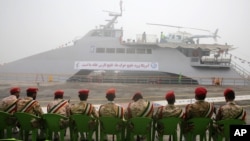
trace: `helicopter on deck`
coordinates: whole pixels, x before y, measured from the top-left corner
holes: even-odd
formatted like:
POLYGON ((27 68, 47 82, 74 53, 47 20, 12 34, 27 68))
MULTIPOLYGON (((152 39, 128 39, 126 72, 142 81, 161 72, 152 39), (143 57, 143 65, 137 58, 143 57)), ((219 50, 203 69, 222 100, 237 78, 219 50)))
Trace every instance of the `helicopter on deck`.
POLYGON ((163 34, 163 32, 161 32, 160 43, 180 43, 195 44, 195 41, 194 41, 196 38, 196 43, 199 44, 199 39, 202 38, 212 38, 216 41, 217 41, 217 37, 220 37, 216 34, 218 33, 218 29, 216 29, 214 33, 211 33, 209 30, 196 28, 186 27, 177 26, 161 24, 147 23, 148 25, 163 26, 169 27, 178 28, 178 31, 175 33, 170 33, 166 35, 163 34), (196 30, 208 32, 210 33, 206 35, 194 35, 184 31, 180 31, 181 28, 196 30))

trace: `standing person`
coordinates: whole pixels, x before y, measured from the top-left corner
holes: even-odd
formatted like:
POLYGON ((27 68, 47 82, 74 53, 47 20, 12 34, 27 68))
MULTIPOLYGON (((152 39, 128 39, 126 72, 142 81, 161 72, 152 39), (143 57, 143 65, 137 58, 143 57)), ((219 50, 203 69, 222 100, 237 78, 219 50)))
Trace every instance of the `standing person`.
POLYGON ((229 88, 228 88, 224 90, 224 95, 226 103, 225 105, 221 106, 218 110, 217 114, 216 115, 216 120, 219 121, 217 120, 233 119, 237 119, 244 120, 245 122, 246 118, 246 111, 241 106, 237 105, 235 101, 234 102, 235 97, 235 93, 233 89, 229 88))
POLYGON ((0 104, 0 111, 2 111, 12 114, 15 112, 16 112, 17 108, 17 103, 19 99, 17 98, 19 98, 21 89, 18 87, 12 87, 10 90, 10 96, 3 98, 0 104))
POLYGON ((64 100, 63 98, 64 92, 63 90, 56 90, 54 93, 54 100, 50 102, 47 106, 47 112, 49 113, 53 113, 62 115, 68 117, 69 115, 69 104, 68 100, 64 100))
POLYGON ((166 38, 164 34, 162 33, 164 32, 161 32, 160 39, 160 43, 165 43, 166 41, 166 39, 164 38, 166 38))
POLYGON ((142 37, 142 42, 145 43, 146 43, 146 32, 143 32, 142 37))
POLYGON ((31 87, 26 90, 27 97, 24 98, 19 100, 17 103, 17 111, 20 112, 24 112, 32 114, 37 116, 41 116, 43 113, 42 109, 39 103, 36 99, 38 88, 34 87, 31 87))
POLYGON ((207 92, 207 89, 204 87, 197 87, 195 90, 195 96, 196 102, 192 104, 188 104, 185 109, 185 120, 187 120, 193 118, 200 117, 204 117, 211 118, 213 114, 215 109, 214 108, 214 104, 206 101, 205 100, 207 92))
POLYGON ((129 119, 135 117, 147 117, 152 118, 153 114, 153 106, 152 102, 149 101, 144 99, 143 98, 142 94, 140 92, 136 92, 133 97, 132 99, 133 101, 132 103, 131 101, 128 105, 127 110, 125 116, 126 119, 129 119))
POLYGON ((116 90, 113 88, 111 88, 107 90, 106 94, 106 98, 108 101, 107 103, 100 106, 99 111, 99 115, 100 117, 104 116, 115 117, 122 119, 123 119, 124 115, 124 112, 123 107, 119 106, 120 105, 115 104, 114 100, 116 96, 115 97, 116 90))
POLYGON ((158 108, 154 116, 154 119, 160 119, 170 117, 177 117, 182 118, 183 116, 183 110, 181 108, 174 105, 175 101, 175 96, 174 91, 168 91, 165 96, 165 98, 168 104, 165 106, 158 107, 158 108))
POLYGON ((81 89, 83 90, 79 90, 78 95, 78 96, 80 100, 81 101, 77 104, 72 104, 70 110, 70 114, 81 114, 89 116, 96 118, 98 118, 98 114, 95 108, 92 104, 88 103, 87 101, 89 94, 89 90, 87 89, 81 89))

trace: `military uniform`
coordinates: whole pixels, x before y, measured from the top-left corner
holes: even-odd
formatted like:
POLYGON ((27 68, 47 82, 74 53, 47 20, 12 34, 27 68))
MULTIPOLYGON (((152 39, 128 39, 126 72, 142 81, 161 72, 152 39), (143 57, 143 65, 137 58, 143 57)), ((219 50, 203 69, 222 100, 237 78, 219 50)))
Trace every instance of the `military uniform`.
POLYGON ((179 107, 174 105, 175 101, 175 98, 174 91, 168 91, 165 96, 166 101, 168 101, 168 104, 166 106, 162 106, 158 107, 156 112, 154 116, 155 119, 160 119, 170 117, 175 117, 182 118, 183 116, 183 110, 179 107))
POLYGON ((153 104, 149 101, 142 99, 140 99, 135 102, 133 102, 129 103, 126 113, 126 118, 130 118, 137 117, 147 117, 151 118, 153 114, 153 104))
MULTIPOLYGON (((61 98, 56 98, 47 105, 47 111, 48 113, 52 113, 59 114, 65 116, 69 116, 69 104, 68 100, 65 100, 61 98)), ((56 96, 59 95, 63 96, 64 92, 62 90, 59 90, 55 91, 54 95, 56 96)))
POLYGON ((18 100, 19 100, 15 94, 16 94, 17 92, 19 97, 20 89, 19 87, 12 87, 10 91, 11 95, 2 99, 2 101, 0 103, 0 111, 2 111, 12 114, 15 112, 16 112, 17 108, 17 104, 18 100))
POLYGON ((17 102, 17 111, 20 112, 24 112, 39 116, 41 116, 43 113, 42 109, 38 101, 32 99, 34 98, 31 97, 27 97, 23 99, 22 99, 17 102))
POLYGON ((230 101, 226 103, 227 104, 220 107, 216 116, 216 120, 232 119, 238 119, 245 120, 246 116, 246 111, 243 109, 244 108, 238 105, 233 101, 230 101))
POLYGON ((117 117, 122 119, 123 118, 124 110, 123 112, 123 107, 117 105, 112 101, 107 101, 109 102, 105 104, 100 106, 99 113, 100 117, 102 116, 117 117))
POLYGON ((218 112, 216 116, 216 120, 233 119, 238 119, 245 120, 246 116, 246 111, 243 109, 244 108, 238 105, 234 102, 235 97, 235 93, 233 89, 229 88, 228 88, 224 90, 224 96, 226 100, 227 103, 219 108, 218 112))
POLYGON ((158 119, 170 117, 177 117, 182 118, 183 114, 183 110, 179 107, 176 106, 172 104, 167 104, 169 105, 163 106, 158 107, 157 112, 156 110, 155 118, 158 119))
POLYGON ((205 101, 205 99, 207 92, 206 88, 202 87, 197 87, 195 90, 195 94, 196 102, 192 104, 188 104, 185 109, 185 119, 187 119, 199 117, 204 117, 211 118, 214 112, 214 104, 209 102, 205 101))
POLYGON ((123 107, 119 106, 120 105, 115 104, 113 100, 114 100, 116 91, 114 88, 111 88, 107 90, 106 95, 107 100, 108 98, 108 103, 101 105, 99 109, 99 115, 100 117, 103 116, 116 117, 122 119, 123 119, 124 115, 124 112, 123 107))
MULTIPOLYGON (((244 120, 245 122, 246 116, 246 111, 240 106, 236 104, 234 100, 235 98, 235 93, 232 89, 228 88, 224 90, 224 96, 227 104, 220 106, 220 108, 219 108, 215 118, 216 121, 228 119, 237 119, 244 120)), ((217 134, 222 132, 224 130, 223 125, 219 125, 219 126, 216 124, 213 125, 213 138, 217 138, 217 134)))
POLYGON ((214 104, 212 103, 207 102, 203 100, 197 100, 196 102, 192 104, 188 104, 186 107, 186 111, 185 115, 186 117, 184 118, 188 119, 198 117, 206 117, 211 118, 213 114, 214 110, 214 104))
POLYGON ((92 104, 88 103, 86 102, 88 101, 82 101, 77 104, 75 104, 70 107, 70 113, 73 114, 83 114, 88 116, 97 117, 98 117, 98 116, 97 112, 95 108, 92 104))
POLYGON ((0 111, 2 111, 12 114, 15 112, 16 112, 17 108, 16 104, 18 100, 15 95, 10 95, 10 96, 3 98, 0 105, 0 111))

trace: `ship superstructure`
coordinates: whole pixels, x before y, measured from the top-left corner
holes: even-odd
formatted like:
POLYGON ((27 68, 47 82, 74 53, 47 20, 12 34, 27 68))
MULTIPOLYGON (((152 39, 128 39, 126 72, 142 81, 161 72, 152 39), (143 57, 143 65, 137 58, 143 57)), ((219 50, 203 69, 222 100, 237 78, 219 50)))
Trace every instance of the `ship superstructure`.
MULTIPOLYGON (((143 82, 161 83, 204 84, 211 84, 214 78, 219 78, 225 84, 232 84, 236 82, 230 79, 237 79, 243 77, 234 69, 232 69, 231 56, 226 53, 231 49, 231 45, 189 43, 191 42, 182 43, 170 42, 161 42, 157 35, 148 34, 145 42, 143 35, 137 35, 136 40, 127 40, 123 39, 123 28, 115 28, 114 25, 118 17, 122 16, 122 12, 118 14, 110 13, 111 19, 106 25, 102 26, 98 29, 93 29, 80 39, 75 41, 72 46, 64 47, 30 56, 4 65, 0 66, 1 77, 10 76, 7 74, 36 74, 36 80, 49 78, 58 81, 79 81, 86 82, 91 81, 114 82, 122 82, 131 83, 140 81, 143 82), (55 78, 60 75, 60 79, 55 78)), ((236 83, 245 83, 243 79, 236 83)), ((19 75, 18 79, 25 79, 19 75)), ((177 36, 174 38, 181 38, 177 36)))

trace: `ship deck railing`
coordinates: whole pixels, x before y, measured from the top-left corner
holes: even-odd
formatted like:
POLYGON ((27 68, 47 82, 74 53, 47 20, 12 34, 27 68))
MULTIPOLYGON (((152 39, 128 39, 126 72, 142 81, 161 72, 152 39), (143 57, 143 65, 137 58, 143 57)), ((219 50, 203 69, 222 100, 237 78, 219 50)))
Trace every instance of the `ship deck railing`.
POLYGON ((150 75, 152 76, 146 75, 125 75, 119 74, 115 76, 111 75, 98 75, 94 76, 82 75, 76 75, 72 76, 71 74, 34 74, 32 73, 28 74, 18 73, 20 74, 14 73, 1 73, 0 76, 0 82, 7 83, 37 83, 37 85, 44 83, 62 82, 83 83, 123 83, 146 84, 155 84, 159 85, 164 84, 178 84, 183 85, 181 84, 190 85, 195 85, 199 83, 201 85, 214 85, 213 80, 218 77, 222 80, 221 81, 220 85, 229 85, 238 86, 236 85, 245 86, 249 86, 250 82, 250 77, 248 76, 244 77, 226 76, 202 76, 204 77, 198 76, 192 76, 188 78, 188 77, 177 75, 173 76, 157 75, 150 75))

